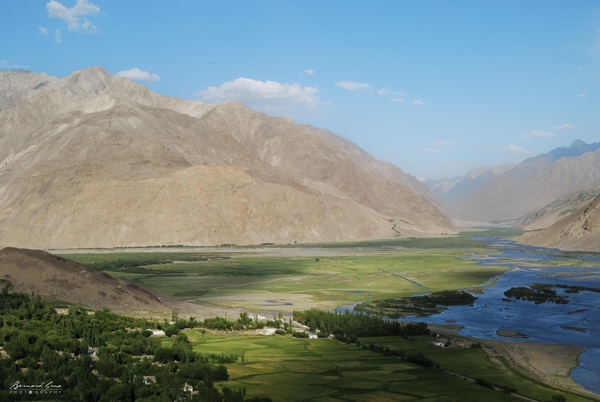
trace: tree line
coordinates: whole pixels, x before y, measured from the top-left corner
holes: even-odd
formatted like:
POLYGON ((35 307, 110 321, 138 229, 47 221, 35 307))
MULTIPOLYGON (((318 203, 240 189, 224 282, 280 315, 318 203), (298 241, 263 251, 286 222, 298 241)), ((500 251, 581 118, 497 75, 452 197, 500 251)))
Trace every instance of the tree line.
POLYGON ((313 331, 319 330, 321 333, 332 334, 341 340, 347 339, 354 343, 360 337, 399 336, 404 337, 422 335, 430 335, 430 331, 425 323, 411 323, 405 324, 399 321, 383 319, 365 314, 354 314, 347 311, 343 313, 314 309, 303 311, 294 311, 293 316, 294 320, 309 327, 313 331))
POLYGON ((245 389, 232 390, 224 386, 220 390, 215 383, 225 384, 229 377, 225 364, 238 360, 235 355, 204 356, 193 351, 192 346, 184 333, 178 333, 171 347, 165 347, 146 330, 150 324, 147 320, 116 315, 105 309, 93 313, 74 306, 70 307, 68 314, 57 314, 53 306, 39 297, 30 297, 24 294, 9 294, 7 286, 0 294, 0 344, 2 355, 0 359, 0 401, 48 399, 44 394, 24 394, 18 392, 25 387, 49 383, 56 394, 51 395, 53 400, 99 401, 103 402, 122 401, 158 402, 185 399, 216 402, 270 401, 269 398, 246 398, 245 389), (186 384, 193 387, 194 394, 183 389, 186 384))

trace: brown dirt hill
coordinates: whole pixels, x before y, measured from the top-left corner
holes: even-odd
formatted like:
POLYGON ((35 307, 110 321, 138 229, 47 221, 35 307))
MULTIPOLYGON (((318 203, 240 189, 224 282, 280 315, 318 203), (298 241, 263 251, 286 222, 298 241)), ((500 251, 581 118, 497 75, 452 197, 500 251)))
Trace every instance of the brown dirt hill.
POLYGON ((526 233, 518 238, 518 241, 528 244, 537 246, 557 248, 567 250, 592 251, 600 251, 600 194, 596 198, 580 209, 545 229, 538 231, 526 233))
POLYGON ((408 188, 412 180, 400 170, 381 163, 356 146, 342 146, 314 128, 256 112, 235 101, 216 106, 155 95, 140 85, 115 77, 98 68, 89 68, 59 79, 26 74, 20 83, 12 74, 4 92, 10 98, 0 116, 6 123, 0 129, 0 245, 33 248, 74 248, 186 244, 194 245, 278 243, 374 239, 397 236, 426 236, 456 232, 451 221, 427 199, 408 188), (38 88, 40 80, 50 83, 38 88))
POLYGON ((11 291, 36 294, 47 300, 53 299, 74 304, 81 303, 83 307, 100 308, 106 307, 118 312, 141 313, 167 313, 172 311, 158 299, 162 296, 132 283, 114 278, 107 274, 87 267, 83 265, 54 255, 43 251, 35 250, 11 248, 0 249, 0 278, 11 283, 11 291))

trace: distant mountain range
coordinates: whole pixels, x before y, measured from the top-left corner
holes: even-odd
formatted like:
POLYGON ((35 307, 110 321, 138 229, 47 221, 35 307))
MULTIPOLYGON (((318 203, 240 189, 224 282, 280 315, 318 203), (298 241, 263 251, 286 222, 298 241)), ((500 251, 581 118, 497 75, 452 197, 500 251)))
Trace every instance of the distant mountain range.
POLYGON ((488 182, 498 175, 511 169, 518 164, 510 163, 504 165, 491 167, 487 166, 471 170, 463 177, 454 177, 449 179, 431 180, 427 180, 423 182, 432 192, 441 198, 444 202, 449 203, 458 202, 474 191, 479 187, 488 182))
POLYGON ((426 187, 394 165, 378 161, 354 144, 330 132, 256 112, 236 102, 214 105, 161 96, 127 79, 112 76, 100 67, 91 67, 62 78, 27 72, 0 71, 0 245, 34 248, 112 247, 183 244, 192 245, 283 243, 372 239, 399 236, 429 236, 456 232, 452 222, 432 203, 440 201, 426 187))
POLYGON ((450 209, 461 217, 468 220, 486 222, 516 222, 525 215, 540 209, 562 197, 585 188, 600 184, 600 143, 588 144, 578 140, 569 147, 562 147, 526 160, 507 171, 497 175, 487 182, 478 187, 464 198, 453 202, 449 202, 450 209))

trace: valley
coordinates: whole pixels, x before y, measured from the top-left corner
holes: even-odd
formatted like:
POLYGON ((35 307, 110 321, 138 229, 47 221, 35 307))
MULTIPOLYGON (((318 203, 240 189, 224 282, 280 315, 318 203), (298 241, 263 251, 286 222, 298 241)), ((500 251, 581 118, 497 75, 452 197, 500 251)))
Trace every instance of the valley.
POLYGON ((327 130, 258 112, 237 101, 213 104, 167 97, 94 66, 59 77, 21 71, 0 71, 0 246, 0 279, 5 287, 3 303, 19 307, 1 315, 2 381, 54 379, 66 388, 66 399, 96 400, 104 391, 116 400, 169 400, 173 397, 198 398, 184 385, 200 388, 204 399, 242 401, 466 400, 598 401, 599 311, 599 222, 600 144, 578 141, 516 163, 473 169, 466 176, 422 182, 391 163, 380 161, 355 144, 327 130), (69 345, 41 353, 53 330, 70 339, 69 345), (103 351, 97 362, 84 358, 90 342, 103 351), (95 318, 77 318, 97 315, 104 325, 119 329, 101 336, 95 318), (57 359, 60 354, 61 373, 50 371, 46 360, 57 359), (90 386, 74 386, 82 375, 90 386), (62 322, 63 327, 48 331, 49 326, 62 322), (46 313, 37 320, 36 309, 46 313))
POLYGON ((439 402, 469 401, 600 402, 600 99, 598 95, 599 1, 526 2, 286 1, 221 2, 216 0, 161 2, 86 0, 3 1, 0 56, 0 401, 167 402, 439 402))
MULTIPOLYGON (((494 318, 492 303, 500 303, 496 309, 516 309, 516 304, 501 301, 503 296, 493 297, 509 285, 499 285, 512 277, 516 267, 533 269, 524 282, 507 282, 530 284, 537 279, 538 266, 553 267, 560 284, 569 283, 571 277, 594 288, 598 263, 594 254, 558 253, 555 258, 549 250, 524 248, 508 241, 506 237, 485 237, 493 231, 442 239, 395 240, 376 242, 312 245, 199 248, 166 251, 162 264, 143 265, 139 272, 114 266, 104 271, 118 278, 129 280, 195 307, 187 313, 201 318, 219 316, 234 320, 242 312, 269 318, 281 314, 289 318, 293 312, 314 308, 330 310, 363 302, 397 298, 448 290, 467 290, 478 299, 473 307, 466 306, 448 307, 449 311, 427 317, 403 317, 404 321, 426 321, 445 341, 451 339, 456 347, 445 350, 431 345, 431 337, 418 338, 416 343, 372 338, 369 343, 385 342, 385 346, 420 351, 437 362, 445 361, 445 369, 469 376, 481 373, 491 383, 510 385, 536 400, 549 400, 544 387, 524 385, 522 378, 530 378, 569 393, 568 400, 594 400, 594 396, 581 387, 594 387, 588 378, 595 376, 595 367, 585 364, 574 371, 578 363, 572 352, 583 362, 600 346, 593 342, 597 329, 589 325, 586 333, 578 332, 575 338, 570 327, 577 327, 578 314, 561 315, 568 321, 553 323, 528 321, 529 329, 515 325, 504 317, 512 314, 524 318, 539 314, 532 311, 504 312, 494 318), (490 355, 479 348, 472 357, 458 345, 479 342, 497 352, 490 355), (453 352, 465 359, 481 359, 482 366, 472 372, 463 365, 457 366, 453 352), (556 365, 539 365, 542 356, 551 356, 556 365), (524 339, 506 337, 510 331, 527 334, 524 339), (562 344, 564 349, 543 348, 548 342, 562 344), (490 316, 489 326, 479 313, 490 316), (553 333, 554 338, 540 337, 542 333, 553 333), (202 255, 202 261, 188 261, 202 255)), ((289 384, 310 382, 316 395, 359 395, 372 397, 386 395, 394 400, 402 393, 395 384, 398 394, 387 394, 391 385, 379 378, 387 369, 386 363, 371 374, 366 374, 371 368, 360 369, 369 379, 357 388, 344 386, 347 375, 334 376, 311 373, 312 354, 297 356, 288 348, 297 348, 289 340, 239 333, 214 333, 207 336, 192 332, 187 335, 197 340, 195 350, 225 350, 229 347, 247 352, 248 364, 232 367, 232 381, 265 396, 268 388, 276 391, 269 396, 284 395, 289 384)), ((79 250, 75 253, 61 255, 93 266, 111 259, 156 260, 161 256, 159 249, 130 249, 113 253, 79 250)), ((324 355, 320 344, 329 340, 303 340, 308 351, 316 348, 314 356, 329 356, 333 366, 341 366, 330 346, 323 346, 334 355, 324 355)), ((566 306, 568 312, 583 310, 589 324, 596 310, 580 305, 584 299, 594 306, 587 292, 581 292, 583 297, 566 306)), ((551 282, 554 276, 542 276, 551 282)))

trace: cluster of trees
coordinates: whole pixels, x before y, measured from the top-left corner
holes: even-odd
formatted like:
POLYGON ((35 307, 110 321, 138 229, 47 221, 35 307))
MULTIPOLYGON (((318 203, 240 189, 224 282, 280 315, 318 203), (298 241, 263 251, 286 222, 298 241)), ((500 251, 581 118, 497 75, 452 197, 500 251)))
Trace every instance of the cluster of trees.
POLYGON ((171 323, 166 321, 163 323, 157 322, 151 323, 155 328, 164 330, 167 336, 177 335, 180 330, 188 328, 200 328, 224 331, 236 331, 260 329, 266 327, 283 328, 287 329, 291 325, 285 321, 279 312, 279 317, 275 317, 271 320, 259 320, 258 317, 251 318, 246 312, 241 313, 238 319, 234 321, 221 317, 207 318, 202 321, 196 321, 195 317, 190 317, 190 320, 179 319, 176 312, 174 312, 171 323))
POLYGON ((328 334, 334 334, 338 339, 343 340, 346 338, 352 343, 359 337, 398 336, 406 337, 420 335, 430 335, 430 331, 425 323, 416 323, 404 324, 401 322, 393 320, 387 320, 363 314, 353 314, 349 312, 340 313, 333 311, 327 311, 312 309, 301 312, 294 311, 293 316, 295 320, 307 326, 313 331, 319 330, 323 333, 328 334))
POLYGON ((203 253, 178 253, 160 252, 158 253, 136 253, 114 254, 103 254, 101 258, 97 256, 81 255, 65 255, 66 258, 83 264, 91 268, 104 271, 105 270, 113 271, 125 268, 128 272, 149 273, 166 273, 183 272, 180 271, 149 269, 142 267, 153 265, 170 264, 174 261, 205 261, 209 258, 214 259, 228 259, 228 256, 219 256, 203 253), (138 272, 133 268, 139 268, 138 272))
POLYGON ((518 300, 524 300, 540 304, 549 302, 559 304, 569 304, 569 297, 558 295, 556 291, 549 285, 539 284, 534 284, 530 287, 514 287, 504 292, 505 296, 509 298, 514 298, 518 300))
POLYGON ((386 346, 384 347, 379 345, 369 344, 368 346, 357 341, 356 345, 364 349, 368 350, 388 356, 393 356, 411 363, 420 365, 426 368, 431 368, 440 369, 440 366, 431 359, 427 357, 421 353, 413 354, 408 354, 402 349, 396 350, 392 350, 386 346))
POLYGON ((464 291, 451 290, 447 291, 434 292, 428 295, 420 296, 414 296, 410 297, 410 301, 415 304, 417 304, 432 307, 439 305, 447 306, 464 305, 473 305, 477 298, 471 294, 464 291))
POLYGON ((29 297, 23 294, 9 294, 6 287, 0 295, 0 345, 3 350, 0 359, 0 401, 32 400, 39 396, 15 393, 16 386, 35 386, 41 384, 52 384, 52 389, 58 393, 51 396, 56 400, 101 401, 166 401, 190 399, 197 401, 240 402, 247 400, 257 402, 271 399, 245 399, 245 390, 218 389, 214 384, 224 382, 230 377, 224 364, 236 361, 238 356, 217 356, 207 357, 194 352, 185 333, 179 333, 171 347, 163 347, 157 339, 150 337, 146 329, 152 324, 145 320, 115 315, 106 309, 92 313, 72 306, 67 314, 57 314, 52 305, 36 297, 29 297), (186 383, 193 388, 194 394, 183 390, 186 383))

